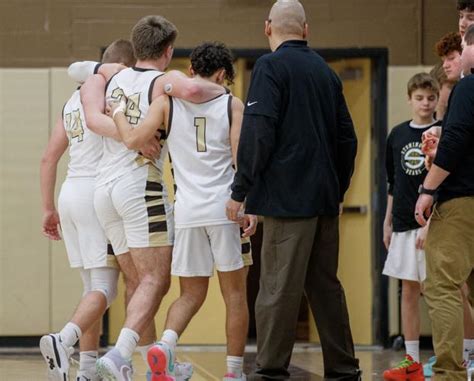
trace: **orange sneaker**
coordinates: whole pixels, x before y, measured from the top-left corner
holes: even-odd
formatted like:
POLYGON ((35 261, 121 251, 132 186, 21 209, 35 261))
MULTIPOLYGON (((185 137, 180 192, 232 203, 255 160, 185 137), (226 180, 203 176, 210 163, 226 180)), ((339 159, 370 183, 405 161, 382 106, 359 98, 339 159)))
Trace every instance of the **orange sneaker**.
POLYGON ((406 355, 404 359, 395 367, 385 371, 383 375, 385 381, 424 381, 423 368, 422 364, 414 361, 410 355, 406 355))

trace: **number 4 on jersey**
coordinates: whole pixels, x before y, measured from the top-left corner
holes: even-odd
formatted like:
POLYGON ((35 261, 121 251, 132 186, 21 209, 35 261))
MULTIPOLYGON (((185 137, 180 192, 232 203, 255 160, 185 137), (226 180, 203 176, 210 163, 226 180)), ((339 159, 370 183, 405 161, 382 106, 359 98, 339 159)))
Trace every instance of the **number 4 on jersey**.
POLYGON ((73 138, 77 138, 78 143, 83 141, 84 130, 81 117, 79 109, 65 115, 66 130, 69 138, 70 144, 71 144, 73 138))
MULTIPOLYGON (((139 106, 140 102, 140 93, 136 93, 125 99, 127 99, 125 114, 129 121, 129 123, 134 125, 138 124, 141 114, 139 106)), ((117 88, 112 91, 111 97, 118 101, 125 95, 121 88, 117 88)))

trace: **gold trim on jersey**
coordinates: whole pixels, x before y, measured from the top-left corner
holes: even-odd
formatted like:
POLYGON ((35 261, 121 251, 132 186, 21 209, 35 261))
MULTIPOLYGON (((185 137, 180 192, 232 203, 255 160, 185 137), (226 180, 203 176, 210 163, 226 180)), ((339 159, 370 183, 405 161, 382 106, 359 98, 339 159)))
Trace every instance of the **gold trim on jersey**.
POLYGON ((161 175, 157 168, 154 165, 148 164, 148 174, 145 192, 145 201, 148 215, 149 235, 149 243, 151 247, 169 246, 172 245, 172 241, 169 235, 168 218, 166 211, 166 202, 163 190, 163 180, 161 175))

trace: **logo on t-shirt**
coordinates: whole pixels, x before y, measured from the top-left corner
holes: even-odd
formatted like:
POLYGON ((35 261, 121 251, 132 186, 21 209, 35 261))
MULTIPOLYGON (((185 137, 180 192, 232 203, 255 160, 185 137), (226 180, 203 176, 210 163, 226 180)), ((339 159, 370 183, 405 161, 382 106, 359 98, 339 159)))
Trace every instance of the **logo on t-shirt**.
POLYGON ((411 142, 402 148, 401 153, 401 161, 402 167, 407 175, 412 176, 417 176, 422 174, 425 168, 424 161, 424 157, 423 153, 421 149, 421 142, 411 142))

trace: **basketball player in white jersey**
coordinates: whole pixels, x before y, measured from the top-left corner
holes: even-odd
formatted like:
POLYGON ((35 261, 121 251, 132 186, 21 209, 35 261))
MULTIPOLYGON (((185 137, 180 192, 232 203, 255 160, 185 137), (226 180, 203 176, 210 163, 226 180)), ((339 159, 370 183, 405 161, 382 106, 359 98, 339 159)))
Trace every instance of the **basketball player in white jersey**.
MULTIPOLYGON (((40 348, 48 367, 48 380, 68 380, 69 358, 73 350, 73 346, 80 338, 80 368, 77 374, 77 381, 99 380, 95 367, 99 342, 101 317, 116 295, 118 271, 113 253, 109 251, 105 234, 98 221, 93 204, 94 187, 98 164, 102 156, 102 137, 89 130, 86 124, 78 88, 64 106, 61 118, 57 121, 41 163, 41 182, 43 215, 43 233, 52 240, 61 239, 58 227, 60 223, 71 268, 79 268, 84 286, 83 296, 71 319, 60 332, 43 336, 40 341, 40 348), (56 179, 57 164, 69 145, 69 162, 67 176, 62 186, 58 202, 59 215, 54 204, 54 191, 56 179)), ((105 50, 103 58, 104 63, 119 62, 132 67, 135 61, 131 43, 125 40, 116 40, 105 50)), ((105 131, 112 136, 119 137, 115 128, 105 131)))
MULTIPOLYGON (((147 116, 136 129, 126 116, 126 103, 122 101, 121 106, 114 105, 112 114, 123 141, 129 148, 134 149, 155 134, 160 125, 168 126, 160 132, 166 136, 172 160, 177 188, 175 208, 175 219, 176 237, 172 263, 172 274, 180 277, 180 296, 169 309, 164 333, 161 340, 147 353, 153 381, 174 380, 174 354, 177 340, 205 300, 209 281, 216 266, 227 311, 226 331, 227 337, 227 373, 223 380, 244 380, 243 367, 243 357, 248 327, 248 315, 246 291, 246 271, 242 258, 239 225, 227 219, 225 212, 225 203, 230 194, 230 187, 234 172, 232 165, 236 155, 243 110, 242 102, 227 93, 200 105, 162 95, 152 103, 147 116)), ((224 45, 219 43, 205 43, 194 50, 191 56, 191 72, 200 80, 223 84, 225 79, 232 81, 234 74, 232 54, 224 45)), ((245 216, 252 221, 243 234, 249 236, 255 232, 256 216, 245 216)))
MULTIPOLYGON (((163 159, 151 162, 136 150, 131 150, 109 138, 104 138, 104 155, 100 163, 95 192, 95 206, 98 217, 113 247, 122 271, 138 279, 138 285, 128 304, 126 320, 115 347, 97 362, 97 367, 102 377, 120 380, 128 380, 132 378, 131 356, 147 327, 152 322, 162 298, 168 290, 170 282, 171 251, 173 240, 172 207, 168 203, 166 190, 162 177, 163 159)), ((171 59, 177 31, 173 24, 159 16, 147 16, 139 21, 132 30, 132 42, 137 60, 136 67, 124 70, 112 78, 106 87, 106 96, 111 99, 127 98, 126 115, 134 126, 146 116, 151 100, 164 92, 165 85, 170 94, 185 97, 198 103, 224 93, 224 87, 209 83, 200 83, 181 75, 163 74, 171 59)), ((104 83, 97 75, 86 81, 81 92, 90 102, 84 104, 87 121, 94 119, 94 114, 102 111, 104 83), (97 97, 102 95, 102 102, 93 102, 91 92, 97 97)), ((166 157, 166 145, 162 149, 161 158, 166 157)))

